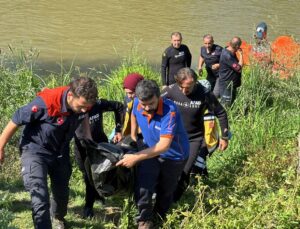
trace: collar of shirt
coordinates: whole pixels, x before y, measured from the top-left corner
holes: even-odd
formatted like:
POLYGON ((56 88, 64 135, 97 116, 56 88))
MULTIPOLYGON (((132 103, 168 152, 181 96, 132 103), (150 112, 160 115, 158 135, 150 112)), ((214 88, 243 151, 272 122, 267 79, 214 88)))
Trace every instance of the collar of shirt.
POLYGON ((71 114, 70 113, 73 111, 70 109, 68 109, 67 104, 67 95, 70 89, 71 88, 66 88, 68 89, 64 91, 63 94, 61 104, 61 113, 63 116, 67 116, 71 114))
POLYGON ((163 98, 159 98, 158 105, 158 107, 155 113, 151 114, 150 114, 147 112, 143 110, 143 112, 142 109, 140 102, 137 107, 137 110, 141 112, 142 111, 142 115, 146 116, 149 124, 151 120, 156 114, 162 116, 163 114, 163 98))

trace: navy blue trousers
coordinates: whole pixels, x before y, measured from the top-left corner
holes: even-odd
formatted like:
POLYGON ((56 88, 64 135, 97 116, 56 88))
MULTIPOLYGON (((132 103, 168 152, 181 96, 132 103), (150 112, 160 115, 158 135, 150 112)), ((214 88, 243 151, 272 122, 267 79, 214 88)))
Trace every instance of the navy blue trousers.
POLYGON ((32 216, 34 224, 34 228, 39 229, 52 229, 50 215, 53 217, 62 220, 67 213, 67 207, 69 195, 69 182, 71 174, 71 166, 69 157, 51 158, 46 155, 40 155, 30 152, 23 152, 21 157, 23 182, 26 190, 30 192, 32 211, 32 216), (51 199, 51 211, 50 208, 50 203, 47 179, 48 175, 49 175, 51 183, 52 198, 51 199))
POLYGON ((143 221, 152 220, 154 215, 157 214, 161 217, 165 217, 166 213, 170 207, 173 201, 173 193, 177 185, 178 180, 181 173, 184 167, 185 161, 177 161, 159 158, 160 157, 156 157, 141 162, 137 165, 136 169, 135 192, 135 199, 136 203, 139 213, 138 221, 143 221), (153 193, 156 193, 155 207, 152 202, 152 197, 153 193))
POLYGON ((237 87, 233 86, 233 82, 231 81, 226 81, 224 85, 220 85, 219 91, 220 93, 220 103, 225 107, 230 107, 232 105, 236 98, 237 92, 237 87))

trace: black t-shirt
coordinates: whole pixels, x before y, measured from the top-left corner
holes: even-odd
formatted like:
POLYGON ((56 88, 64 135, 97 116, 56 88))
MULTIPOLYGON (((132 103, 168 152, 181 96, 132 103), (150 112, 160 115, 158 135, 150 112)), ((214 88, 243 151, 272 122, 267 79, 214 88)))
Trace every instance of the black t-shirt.
POLYGON ((174 83, 175 83, 174 75, 178 72, 178 70, 184 67, 189 67, 191 66, 192 56, 187 46, 182 44, 178 49, 174 48, 172 45, 166 49, 162 56, 161 72, 162 80, 162 84, 165 85, 170 85, 174 83))
POLYGON ((162 96, 171 99, 176 104, 181 115, 184 126, 188 134, 189 140, 195 139, 196 138, 203 137, 204 131, 204 125, 203 118, 205 110, 208 109, 213 112, 219 120, 222 132, 222 137, 227 137, 228 123, 227 115, 225 110, 213 94, 210 92, 199 83, 197 82, 193 91, 190 95, 184 95, 180 90, 179 86, 176 84, 171 85, 163 90, 162 96))
POLYGON ((115 116, 116 133, 117 132, 121 132, 121 127, 123 119, 123 110, 124 112, 123 104, 120 102, 114 101, 110 101, 103 99, 99 99, 89 112, 89 119, 92 137, 94 141, 98 143, 103 142, 107 142, 108 140, 103 128, 103 113, 106 112, 113 111, 115 116))
POLYGON ((234 87, 239 87, 241 84, 241 77, 242 67, 239 65, 237 57, 231 52, 225 48, 224 48, 221 54, 220 60, 219 77, 219 81, 220 87, 227 85, 228 82, 232 81, 234 87))
POLYGON ((207 53, 207 50, 205 46, 202 46, 200 50, 200 54, 204 61, 207 73, 207 78, 217 78, 219 75, 219 69, 215 70, 212 69, 212 65, 218 63, 219 63, 221 54, 223 48, 221 46, 214 44, 212 47, 212 48, 211 52, 207 53))

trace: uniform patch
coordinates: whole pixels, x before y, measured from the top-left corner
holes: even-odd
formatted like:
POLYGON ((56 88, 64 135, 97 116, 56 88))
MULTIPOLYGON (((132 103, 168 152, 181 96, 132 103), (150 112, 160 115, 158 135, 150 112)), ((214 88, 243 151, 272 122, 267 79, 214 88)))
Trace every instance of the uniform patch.
POLYGON ((34 105, 33 107, 32 105, 31 111, 34 113, 38 112, 38 106, 34 105))
POLYGON ((85 118, 87 113, 83 114, 81 114, 78 118, 78 120, 81 120, 85 118))
POLYGON ((240 71, 241 68, 239 64, 234 63, 232 66, 236 71, 240 71))
POLYGON ((61 125, 65 122, 64 121, 63 117, 58 117, 57 119, 57 123, 60 125, 61 125))

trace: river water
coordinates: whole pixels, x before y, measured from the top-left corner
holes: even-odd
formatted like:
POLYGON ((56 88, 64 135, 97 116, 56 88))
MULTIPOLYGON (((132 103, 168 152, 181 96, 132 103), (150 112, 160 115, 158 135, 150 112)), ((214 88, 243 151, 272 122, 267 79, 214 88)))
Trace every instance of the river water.
POLYGON ((268 35, 270 42, 280 35, 291 34, 300 39, 300 21, 299 17, 300 7, 300 0, 282 0, 238 1, 230 0, 226 1, 178 0, 154 0, 150 1, 126 0, 74 0, 70 1, 62 0, 0 0, 0 47, 3 53, 8 52, 8 43, 15 47, 22 47, 26 50, 33 46, 40 51, 39 60, 40 65, 44 68, 54 69, 61 63, 67 65, 71 62, 83 68, 105 66, 112 68, 137 44, 139 52, 145 56, 150 64, 159 69, 162 51, 169 45, 171 32, 180 31, 183 35, 183 43, 188 45, 193 55, 192 67, 196 67, 199 54, 199 48, 202 43, 202 36, 207 33, 213 34, 217 43, 224 46, 230 38, 236 35, 251 43, 256 24, 264 20, 268 25, 268 35))

